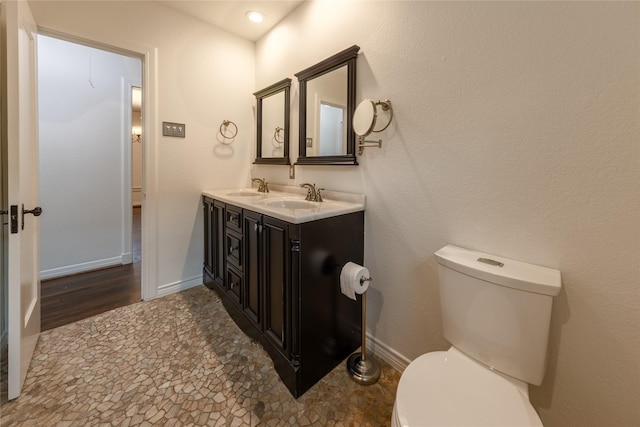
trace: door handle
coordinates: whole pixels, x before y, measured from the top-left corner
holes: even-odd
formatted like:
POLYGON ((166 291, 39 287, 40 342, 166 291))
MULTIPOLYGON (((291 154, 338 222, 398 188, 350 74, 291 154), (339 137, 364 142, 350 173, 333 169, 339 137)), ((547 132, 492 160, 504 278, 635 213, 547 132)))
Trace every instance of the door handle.
POLYGON ((25 222, 24 219, 25 214, 32 214, 36 217, 40 216, 41 215, 43 211, 41 207, 35 207, 34 209, 30 210, 25 210, 24 208, 24 204, 22 204, 22 219, 21 223, 23 231, 25 222))

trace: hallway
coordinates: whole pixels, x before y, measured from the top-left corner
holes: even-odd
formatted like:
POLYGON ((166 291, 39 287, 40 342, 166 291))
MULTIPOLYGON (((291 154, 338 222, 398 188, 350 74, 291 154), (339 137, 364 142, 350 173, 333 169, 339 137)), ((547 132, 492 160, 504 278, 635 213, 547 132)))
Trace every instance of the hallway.
POLYGON ((133 244, 133 263, 115 267, 108 268, 42 281, 41 286, 41 330, 45 331, 51 329, 140 301, 141 295, 141 208, 133 207, 133 216, 132 238, 133 244))

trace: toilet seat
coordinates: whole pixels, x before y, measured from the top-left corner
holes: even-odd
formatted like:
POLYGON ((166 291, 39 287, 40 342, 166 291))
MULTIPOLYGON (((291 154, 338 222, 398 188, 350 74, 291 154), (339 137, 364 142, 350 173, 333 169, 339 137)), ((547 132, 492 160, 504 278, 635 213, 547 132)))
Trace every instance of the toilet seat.
POLYGON ((402 374, 398 387, 392 419, 392 427, 454 426, 542 426, 541 420, 529 402, 527 384, 518 380, 507 377, 479 363, 453 347, 445 352, 435 352, 424 354, 413 361, 402 374))

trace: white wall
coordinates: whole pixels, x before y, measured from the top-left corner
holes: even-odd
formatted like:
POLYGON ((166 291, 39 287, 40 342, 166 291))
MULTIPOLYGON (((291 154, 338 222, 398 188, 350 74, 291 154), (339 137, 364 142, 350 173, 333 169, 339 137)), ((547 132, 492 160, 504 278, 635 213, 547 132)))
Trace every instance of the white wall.
POLYGON ((130 149, 130 143, 125 137, 127 102, 123 97, 122 80, 126 79, 141 85, 141 60, 44 36, 39 36, 38 57, 38 70, 40 145, 40 198, 46 212, 41 218, 41 277, 47 278, 120 263, 130 257, 131 247, 125 244, 123 205, 125 155, 130 149))
POLYGON ((200 196, 202 189, 245 186, 249 184, 249 155, 254 139, 252 112, 254 84, 254 44, 192 18, 182 15, 155 2, 47 1, 28 2, 40 27, 135 51, 141 50, 151 52, 149 57, 156 63, 144 65, 146 74, 153 84, 143 87, 152 103, 145 106, 148 115, 156 120, 144 124, 147 132, 144 139, 146 200, 143 209, 143 230, 143 276, 151 280, 150 296, 159 295, 201 283, 202 253, 202 218, 200 196), (232 145, 220 145, 217 140, 218 129, 224 119, 233 120, 239 127, 238 135, 232 145), (186 123, 186 138, 161 137, 161 121, 186 123), (146 271, 145 262, 153 267, 146 271))
MULTIPOLYGON (((640 103, 640 11, 638 2, 352 2, 321 1, 305 3, 256 44, 256 87, 266 87, 352 45, 360 45, 357 98, 390 99, 395 109, 394 123, 382 134, 383 149, 368 148, 357 167, 296 167, 295 183, 314 182, 323 187, 367 194, 365 261, 373 276, 368 299, 368 329, 380 346, 410 360, 422 353, 449 347, 442 336, 436 263, 432 253, 447 243, 560 269, 564 288, 554 302, 547 376, 541 387, 531 387, 532 401, 546 426, 627 426, 640 424, 640 293, 640 185, 639 107, 640 103)), ((253 174, 274 182, 288 182, 288 169, 256 165, 253 174)), ((298 94, 296 82, 292 89, 292 160, 297 159, 298 94)))

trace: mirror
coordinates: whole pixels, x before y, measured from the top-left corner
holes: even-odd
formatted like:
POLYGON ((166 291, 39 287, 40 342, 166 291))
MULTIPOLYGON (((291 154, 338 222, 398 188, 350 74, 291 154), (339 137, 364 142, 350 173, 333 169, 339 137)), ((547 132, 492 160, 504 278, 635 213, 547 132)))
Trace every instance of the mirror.
POLYGON ((359 155, 363 155, 363 149, 369 147, 374 147, 381 148, 382 144, 382 140, 374 141, 367 141, 365 138, 373 132, 382 132, 388 128, 393 118, 393 110, 391 105, 391 101, 387 100, 375 102, 369 99, 365 99, 359 104, 354 113, 353 122, 354 133, 358 136, 358 141, 357 146, 359 155), (379 129, 375 129, 378 117, 378 111, 377 106, 380 106, 382 111, 387 112, 388 118, 386 125, 379 129))
POLYGON ((355 105, 356 77, 356 62, 359 46, 353 46, 315 65, 295 74, 299 81, 300 104, 299 119, 299 155, 296 164, 326 164, 357 165, 355 153, 355 137, 352 124, 355 105))
POLYGON ((358 106, 355 111, 353 120, 354 130, 355 134, 362 137, 366 137, 372 132, 376 122, 377 116, 376 108, 374 102, 368 99, 364 99, 358 106))
POLYGON ((290 93, 291 79, 287 78, 264 89, 254 93, 257 100, 257 116, 256 159, 253 163, 260 164, 290 164, 289 157, 289 139, 290 93))

